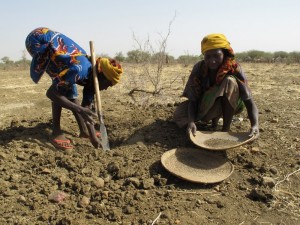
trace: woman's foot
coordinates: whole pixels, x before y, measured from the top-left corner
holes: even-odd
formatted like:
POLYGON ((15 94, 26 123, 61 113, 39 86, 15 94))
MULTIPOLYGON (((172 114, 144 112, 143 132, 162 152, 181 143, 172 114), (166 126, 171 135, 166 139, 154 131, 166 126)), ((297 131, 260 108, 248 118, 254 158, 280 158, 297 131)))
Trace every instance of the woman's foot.
POLYGON ((217 131, 217 129, 220 118, 219 117, 217 118, 212 119, 211 130, 213 131, 217 131))
POLYGON ((61 135, 52 135, 51 139, 50 140, 51 143, 55 148, 63 150, 68 150, 73 149, 73 145, 72 145, 70 140, 66 138, 63 134, 59 134, 61 135))
MULTIPOLYGON (((79 138, 89 138, 90 137, 88 133, 81 133, 80 135, 79 133, 79 138)), ((101 136, 101 135, 100 131, 96 131, 96 135, 99 139, 101 136)))

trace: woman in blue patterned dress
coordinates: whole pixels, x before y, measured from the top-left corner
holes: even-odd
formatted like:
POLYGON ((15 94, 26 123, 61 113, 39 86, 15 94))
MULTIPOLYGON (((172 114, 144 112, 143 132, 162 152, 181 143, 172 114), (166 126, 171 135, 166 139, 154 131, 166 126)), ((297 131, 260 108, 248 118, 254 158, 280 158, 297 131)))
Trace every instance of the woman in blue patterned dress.
MULTIPOLYGON (((100 144, 99 138, 95 130, 93 117, 95 114, 90 108, 92 102, 94 97, 94 88, 92 74, 92 66, 85 50, 72 40, 63 34, 49 29, 49 28, 42 27, 34 30, 27 36, 25 43, 26 47, 32 58, 30 70, 30 75, 32 80, 37 84, 45 71, 52 78, 52 84, 47 91, 47 96, 52 102, 53 132, 52 131, 51 143, 56 147, 62 149, 72 149, 73 147, 69 139, 66 138, 61 129, 60 123, 62 107, 72 111, 78 124, 80 131, 80 137, 89 137, 94 147, 98 148, 100 144), (83 86, 83 97, 81 105, 76 97, 78 97, 77 84, 83 86)), ((100 90, 104 90, 118 83, 123 71, 121 65, 114 60, 103 58, 98 58, 96 67, 100 90)))

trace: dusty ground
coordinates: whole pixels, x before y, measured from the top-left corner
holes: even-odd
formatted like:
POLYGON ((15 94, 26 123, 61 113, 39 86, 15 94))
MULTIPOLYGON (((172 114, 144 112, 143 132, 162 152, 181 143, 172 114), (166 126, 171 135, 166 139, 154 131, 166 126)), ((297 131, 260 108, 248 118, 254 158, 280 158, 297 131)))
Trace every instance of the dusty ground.
MULTIPOLYGON (((194 147, 183 131, 178 129, 172 122, 171 117, 177 103, 183 100, 179 98, 191 67, 170 66, 165 69, 163 88, 165 88, 157 99, 146 93, 137 92, 132 97, 126 94, 138 84, 144 88, 151 88, 145 79, 139 80, 140 74, 138 66, 126 65, 122 84, 101 93, 106 125, 112 150, 108 152, 93 148, 89 142, 78 138, 78 129, 71 113, 64 111, 62 126, 68 137, 72 139, 76 149, 69 151, 56 150, 48 141, 51 130, 51 116, 50 103, 44 94, 50 82, 46 75, 37 86, 31 82, 28 71, 0 71, 1 82, 0 87, 1 104, 0 111, 0 224, 164 224, 234 224, 238 225, 271 224, 300 224, 300 119, 299 115, 300 103, 300 65, 268 64, 242 64, 248 76, 255 100, 259 108, 261 136, 256 142, 226 152, 228 159, 236 166, 233 174, 221 183, 208 185, 191 183, 173 176, 161 166, 160 157, 164 152, 177 147, 194 147), (63 199, 57 199, 56 193, 67 196, 63 199)), ((249 122, 244 112, 240 117, 244 120, 234 122, 231 130, 249 130, 249 122)))

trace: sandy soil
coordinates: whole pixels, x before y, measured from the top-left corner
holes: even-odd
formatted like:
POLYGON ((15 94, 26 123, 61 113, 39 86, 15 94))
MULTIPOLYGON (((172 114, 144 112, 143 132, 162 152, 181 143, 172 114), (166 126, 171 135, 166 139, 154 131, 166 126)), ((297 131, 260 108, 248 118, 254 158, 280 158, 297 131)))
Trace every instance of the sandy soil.
MULTIPOLYGON (((51 118, 50 101, 44 96, 51 80, 45 75, 37 86, 29 79, 29 71, 0 71, 1 82, 0 87, 1 104, 0 111, 0 224, 144 224, 234 224, 238 225, 273 224, 300 224, 300 116, 300 65, 270 64, 242 64, 247 75, 259 110, 261 137, 256 141, 234 149, 225 151, 227 158, 234 166, 234 172, 228 179, 216 184, 200 184, 188 182, 172 175, 162 167, 160 159, 164 152, 179 147, 195 147, 187 137, 184 130, 178 129, 172 121, 172 114, 177 104, 184 100, 179 97, 192 67, 168 66, 164 72, 161 94, 157 97, 141 92, 136 92, 131 96, 127 95, 129 91, 138 86, 151 91, 151 86, 143 76, 138 66, 126 65, 122 84, 101 93, 103 107, 111 148, 109 152, 93 148, 87 139, 78 139, 78 129, 72 114, 64 109, 62 127, 75 146, 73 151, 56 150, 49 142, 51 131, 51 118)), ((233 122, 232 131, 249 131, 249 123, 245 111, 233 122)))

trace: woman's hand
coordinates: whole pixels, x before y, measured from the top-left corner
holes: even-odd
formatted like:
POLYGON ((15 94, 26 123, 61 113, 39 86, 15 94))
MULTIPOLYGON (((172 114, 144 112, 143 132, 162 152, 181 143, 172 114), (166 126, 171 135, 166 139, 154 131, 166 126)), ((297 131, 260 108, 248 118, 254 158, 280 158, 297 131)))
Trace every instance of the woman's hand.
POLYGON ((95 113, 88 108, 84 107, 81 107, 80 114, 84 120, 87 124, 91 124, 91 125, 95 124, 95 122, 93 118, 93 117, 97 117, 96 113, 95 113))
POLYGON ((76 113, 80 114, 85 122, 88 124, 94 124, 95 122, 93 118, 93 116, 98 116, 94 112, 87 108, 83 107, 79 105, 74 101, 72 101, 68 99, 63 95, 58 92, 55 84, 52 84, 49 89, 48 89, 46 94, 48 98, 52 100, 54 102, 62 107, 70 110, 76 113))
POLYGON ((197 128, 194 122, 190 122, 189 124, 188 122, 187 130, 188 136, 191 131, 192 133, 195 137, 197 129, 197 128))
POLYGON ((92 144, 92 145, 96 148, 102 147, 101 146, 100 138, 95 135, 92 135, 90 138, 90 140, 92 144))
POLYGON ((102 147, 101 146, 101 140, 100 142, 101 138, 100 140, 101 137, 97 136, 97 133, 95 129, 94 125, 90 124, 87 124, 88 134, 89 132, 89 138, 92 145, 96 148, 102 147))
POLYGON ((259 135, 259 130, 258 126, 255 126, 251 127, 249 135, 249 137, 251 137, 255 136, 257 138, 259 135))
POLYGON ((249 135, 251 137, 255 136, 256 139, 259 135, 258 120, 258 111, 257 107, 252 98, 245 101, 244 102, 244 103, 246 107, 249 119, 250 119, 251 127, 249 135))

